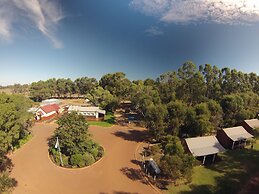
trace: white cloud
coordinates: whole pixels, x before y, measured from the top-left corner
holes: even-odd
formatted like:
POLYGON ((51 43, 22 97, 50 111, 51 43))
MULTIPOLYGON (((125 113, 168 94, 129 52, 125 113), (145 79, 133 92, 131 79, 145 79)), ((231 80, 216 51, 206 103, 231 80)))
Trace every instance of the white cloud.
POLYGON ((37 28, 43 35, 47 37, 50 42, 52 43, 55 48, 62 48, 63 46, 61 41, 59 41, 55 34, 56 28, 59 21, 63 18, 63 14, 59 6, 58 0, 1 0, 0 5, 0 39, 4 40, 8 40, 12 39, 15 32, 15 24, 30 26, 31 24, 37 28))
POLYGON ((145 31, 148 35, 155 36, 163 35, 164 33, 162 30, 155 26, 152 26, 145 31))
POLYGON ((251 24, 259 21, 259 0, 131 0, 130 6, 137 10, 141 11, 143 13, 148 15, 152 15, 159 18, 161 21, 169 23, 198 23, 202 22, 215 23, 236 25, 237 24, 251 24))

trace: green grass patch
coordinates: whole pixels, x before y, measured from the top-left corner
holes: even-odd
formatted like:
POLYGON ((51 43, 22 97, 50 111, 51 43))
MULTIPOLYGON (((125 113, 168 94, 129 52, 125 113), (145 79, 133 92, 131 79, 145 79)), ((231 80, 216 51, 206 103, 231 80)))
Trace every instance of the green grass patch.
POLYGON ((109 127, 113 126, 114 123, 115 125, 115 118, 113 113, 107 113, 105 116, 103 121, 89 121, 87 122, 91 125, 105 127, 109 127))
POLYGON ((251 150, 248 145, 247 149, 230 150, 224 153, 219 155, 220 160, 215 163, 208 166, 195 166, 193 172, 192 181, 189 185, 171 186, 168 187, 168 191, 165 193, 176 194, 201 194, 206 193, 210 194, 214 193, 219 194, 224 193, 229 194, 233 194, 238 193, 250 178, 258 172, 259 172, 259 139, 251 150))

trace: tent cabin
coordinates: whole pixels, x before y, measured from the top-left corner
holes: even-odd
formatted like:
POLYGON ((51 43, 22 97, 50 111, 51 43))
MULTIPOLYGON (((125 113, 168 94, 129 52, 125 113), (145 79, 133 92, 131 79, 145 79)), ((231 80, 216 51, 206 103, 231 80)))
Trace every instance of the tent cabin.
POLYGON ((257 119, 251 119, 249 120, 244 120, 242 123, 242 125, 247 131, 248 132, 253 135, 255 135, 256 131, 256 129, 259 129, 259 120, 257 119))
POLYGON ((70 105, 68 109, 68 113, 70 113, 74 111, 79 113, 80 114, 84 116, 88 119, 90 120, 93 119, 97 119, 101 118, 102 119, 106 113, 106 111, 104 110, 102 110, 98 107, 88 107, 80 106, 76 106, 70 105))
POLYGON ((154 158, 150 158, 147 162, 146 160, 145 163, 144 167, 146 171, 146 173, 151 174, 149 175, 153 176, 154 180, 155 180, 157 176, 161 173, 161 171, 157 164, 153 159, 154 158))
POLYGON ((217 153, 226 151, 225 150, 224 147, 219 143, 218 139, 214 136, 204 136, 206 137, 202 137, 186 138, 185 141, 186 143, 189 151, 191 152, 194 157, 203 157, 203 162, 201 163, 205 164, 206 157, 209 156, 213 156, 212 162, 213 160, 213 163, 217 154, 217 153))
POLYGON ((220 143, 226 148, 232 149, 236 148, 240 148, 245 146, 247 140, 254 137, 254 136, 249 133, 241 126, 236 126, 238 127, 226 128, 217 131, 217 136, 216 136, 220 143))
POLYGON ((49 105, 41 106, 36 110, 36 114, 35 118, 36 120, 47 119, 51 118, 57 114, 59 113, 60 107, 56 104, 53 104, 49 105))

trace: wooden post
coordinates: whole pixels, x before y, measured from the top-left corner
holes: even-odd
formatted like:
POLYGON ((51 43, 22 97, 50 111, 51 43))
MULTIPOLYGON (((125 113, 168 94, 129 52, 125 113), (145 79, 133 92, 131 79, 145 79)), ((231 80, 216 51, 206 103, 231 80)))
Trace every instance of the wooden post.
POLYGON ((234 147, 235 141, 233 141, 232 148, 233 151, 234 147))
POLYGON ((215 155, 214 153, 213 157, 213 161, 212 162, 216 161, 215 160, 216 153, 215 155))
POLYGON ((203 159, 203 166, 205 164, 206 154, 203 159))

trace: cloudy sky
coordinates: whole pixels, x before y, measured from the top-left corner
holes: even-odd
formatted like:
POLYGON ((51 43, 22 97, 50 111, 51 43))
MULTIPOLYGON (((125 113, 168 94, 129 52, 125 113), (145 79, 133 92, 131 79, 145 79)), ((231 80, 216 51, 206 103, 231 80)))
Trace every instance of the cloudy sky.
POLYGON ((234 68, 246 72, 255 72, 259 75, 259 0, 105 0, 96 0, 0 0, 0 85, 4 85, 16 83, 28 83, 42 79, 47 79, 53 77, 69 77, 73 79, 84 76, 100 78, 104 74, 119 71, 125 72, 130 79, 136 79, 155 78, 162 73, 172 70, 177 70, 181 64, 188 60, 192 60, 198 65, 208 63, 222 67, 234 68))

